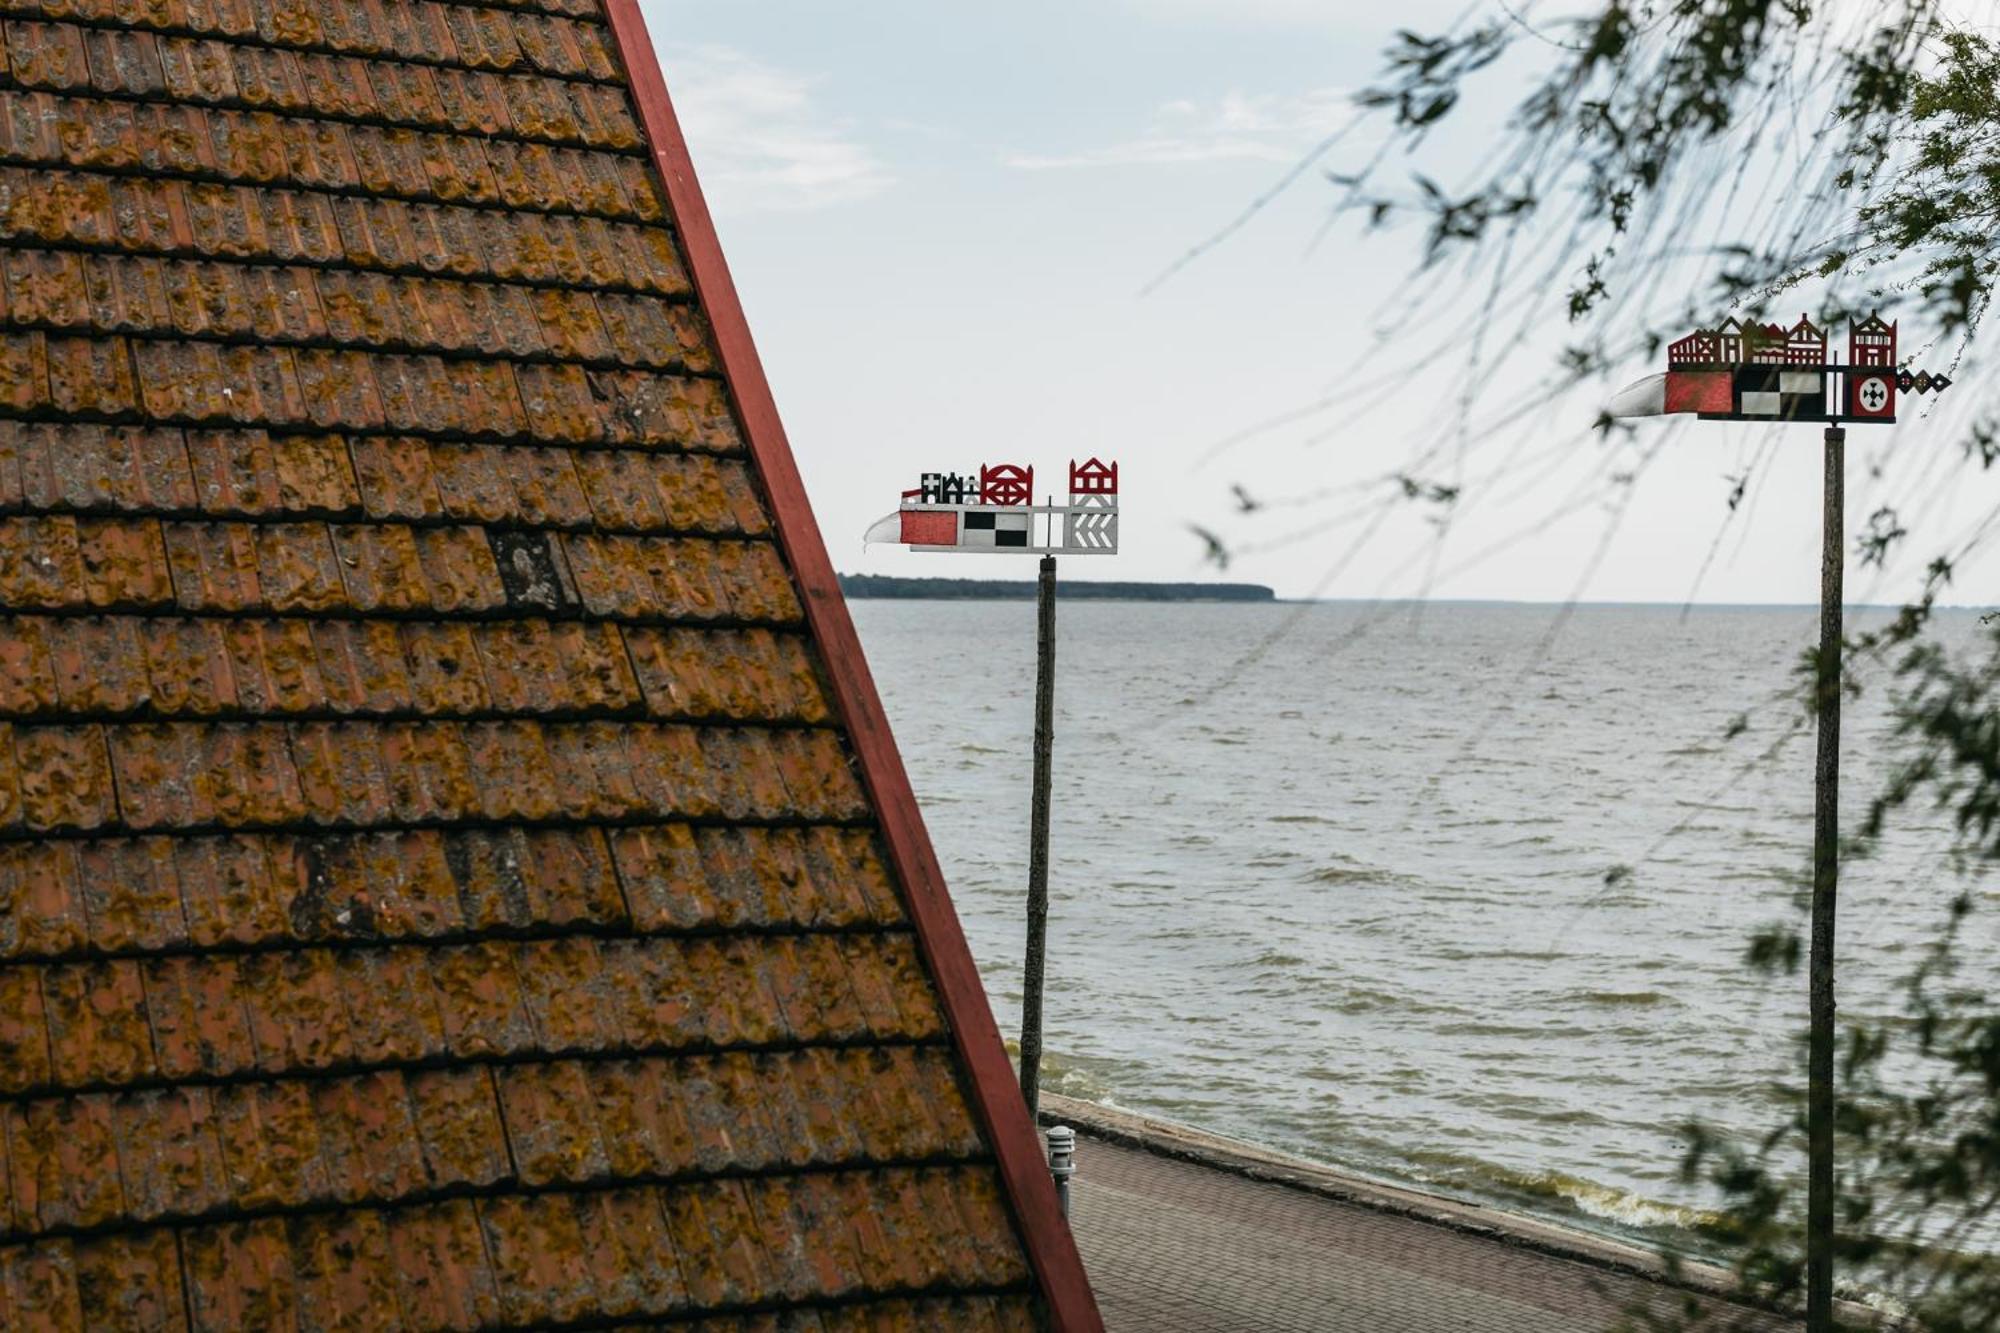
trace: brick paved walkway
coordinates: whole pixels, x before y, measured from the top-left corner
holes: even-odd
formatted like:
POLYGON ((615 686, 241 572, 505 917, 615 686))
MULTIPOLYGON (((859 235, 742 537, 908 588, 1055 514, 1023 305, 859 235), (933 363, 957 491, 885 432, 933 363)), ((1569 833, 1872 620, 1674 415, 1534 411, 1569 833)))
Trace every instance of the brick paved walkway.
MULTIPOLYGON (((1080 1135, 1072 1224, 1110 1333, 1601 1333, 1617 1327, 1620 1312, 1639 1299, 1663 1314, 1679 1297, 1656 1285, 1528 1249, 1080 1135)), ((1788 1327, 1774 1320, 1758 1320, 1766 1330, 1788 1327)))

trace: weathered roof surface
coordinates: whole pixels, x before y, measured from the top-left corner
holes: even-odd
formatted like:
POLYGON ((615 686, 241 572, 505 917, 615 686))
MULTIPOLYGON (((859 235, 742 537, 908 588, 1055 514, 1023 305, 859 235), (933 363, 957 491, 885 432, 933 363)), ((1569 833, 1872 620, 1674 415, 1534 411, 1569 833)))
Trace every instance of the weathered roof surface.
POLYGON ((1 0, 0 4, 0 1328, 455 1329, 681 1323, 716 1329, 1094 1328, 1096 1318, 784 443, 633 0, 1 0))

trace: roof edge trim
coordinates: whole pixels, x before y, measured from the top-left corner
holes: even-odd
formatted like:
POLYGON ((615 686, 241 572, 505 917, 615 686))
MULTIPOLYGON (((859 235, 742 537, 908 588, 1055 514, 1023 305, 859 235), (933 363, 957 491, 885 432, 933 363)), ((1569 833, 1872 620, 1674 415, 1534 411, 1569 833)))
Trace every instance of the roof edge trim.
POLYGON ((1101 1317, 994 1019, 814 516, 700 186, 637 0, 605 0, 606 17, 664 188, 700 306, 710 323, 719 361, 753 464, 770 502, 777 538, 798 583, 806 619, 824 659, 835 699, 881 824, 881 834, 904 891, 918 943, 938 987, 957 1051, 974 1085, 975 1110, 989 1136, 1026 1250, 1056 1328, 1063 1333, 1103 1333, 1101 1317))

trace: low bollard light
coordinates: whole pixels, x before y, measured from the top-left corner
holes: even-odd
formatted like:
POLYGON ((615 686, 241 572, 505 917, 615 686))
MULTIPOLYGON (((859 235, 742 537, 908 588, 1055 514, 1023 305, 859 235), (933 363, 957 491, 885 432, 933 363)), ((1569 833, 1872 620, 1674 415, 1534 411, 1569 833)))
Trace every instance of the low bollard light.
POLYGON ((1066 1219, 1070 1213, 1070 1179, 1075 1173, 1075 1131, 1070 1127, 1059 1125, 1047 1129, 1048 1162, 1057 1192, 1062 1212, 1066 1219))

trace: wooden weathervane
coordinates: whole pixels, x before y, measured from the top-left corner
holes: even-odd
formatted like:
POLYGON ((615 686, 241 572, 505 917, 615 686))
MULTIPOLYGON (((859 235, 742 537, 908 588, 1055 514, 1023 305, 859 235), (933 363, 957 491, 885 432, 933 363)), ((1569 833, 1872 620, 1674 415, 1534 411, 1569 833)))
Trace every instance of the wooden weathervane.
POLYGON ((1118 465, 1092 458, 1082 464, 1070 463, 1067 504, 1034 504, 1034 468, 1013 464, 981 465, 976 471, 924 473, 917 488, 903 491, 898 512, 872 525, 864 541, 901 543, 923 552, 1116 555, 1118 544, 1118 465))
POLYGON ((1952 384, 1947 376, 1912 371, 1897 366, 1897 326, 1874 315, 1850 325, 1846 363, 1829 362, 1827 334, 1804 316, 1792 328, 1727 319, 1715 329, 1699 329, 1668 346, 1668 370, 1627 387, 1612 400, 1608 413, 1615 418, 1692 413, 1706 420, 1782 422, 1894 424, 1899 394, 1940 392, 1952 384))
POLYGON ((903 491, 898 510, 868 528, 864 541, 902 543, 921 553, 1039 554, 1037 677, 1028 900, 1020 1062, 1021 1088, 1032 1118, 1038 1105, 1048 881, 1057 554, 1114 555, 1118 548, 1118 464, 1094 458, 1069 465, 1067 503, 1034 504, 1034 469, 1015 464, 983 465, 975 471, 924 473, 917 488, 903 491))
POLYGON ((1835 933, 1839 860, 1838 788, 1844 634, 1844 424, 1895 424, 1899 394, 1940 392, 1951 385, 1948 377, 1898 366, 1897 327, 1874 314, 1849 326, 1847 361, 1830 362, 1827 334, 1803 316, 1792 328, 1729 319, 1714 329, 1698 330, 1668 346, 1668 370, 1623 389, 1606 408, 1612 419, 1688 412, 1710 421, 1820 424, 1824 428, 1820 643, 1816 661, 1817 754, 1815 772, 1815 825, 1809 956, 1807 1295, 1807 1333, 1830 1333, 1836 1327, 1833 1312, 1836 1201, 1835 1148, 1835 933))

